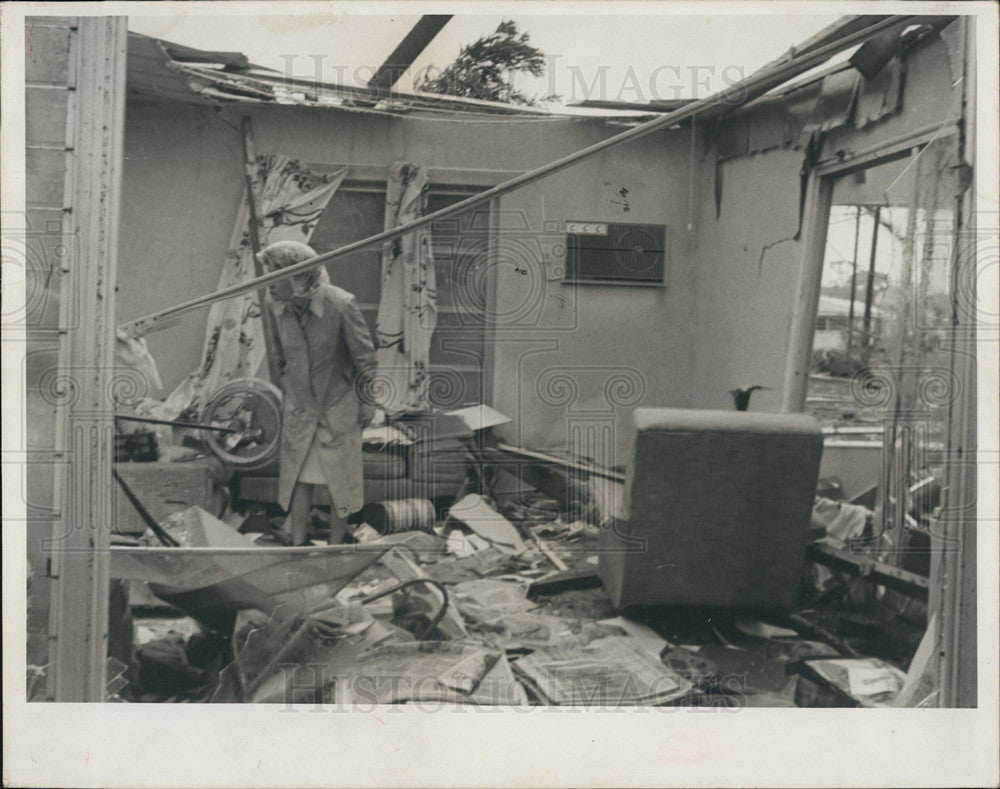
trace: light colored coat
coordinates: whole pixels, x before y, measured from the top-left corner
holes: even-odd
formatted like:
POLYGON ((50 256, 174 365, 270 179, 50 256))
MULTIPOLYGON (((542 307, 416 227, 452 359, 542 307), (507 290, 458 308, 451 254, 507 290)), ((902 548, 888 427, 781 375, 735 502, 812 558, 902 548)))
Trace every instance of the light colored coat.
POLYGON ((374 375, 377 362, 370 333, 353 294, 322 280, 314 290, 308 307, 301 320, 288 302, 271 301, 284 360, 281 383, 284 394, 278 503, 287 511, 293 489, 314 439, 318 441, 324 474, 336 512, 342 517, 363 507, 363 475, 359 376, 374 375))

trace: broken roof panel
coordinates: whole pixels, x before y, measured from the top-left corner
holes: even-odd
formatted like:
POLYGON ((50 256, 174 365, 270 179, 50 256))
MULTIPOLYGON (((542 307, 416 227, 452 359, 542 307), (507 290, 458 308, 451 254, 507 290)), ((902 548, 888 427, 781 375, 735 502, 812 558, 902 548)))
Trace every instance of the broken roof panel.
POLYGON ((209 99, 191 90, 188 80, 171 65, 175 62, 167 50, 167 43, 154 38, 130 32, 128 36, 127 71, 127 91, 130 97, 137 96, 154 100, 187 102, 194 103, 208 103, 209 99))
POLYGON ((404 93, 293 78, 279 72, 251 64, 243 53, 203 51, 129 32, 128 87, 131 95, 157 100, 203 103, 238 102, 268 102, 398 115, 500 115, 518 118, 589 118, 634 120, 669 111, 670 107, 611 107, 585 105, 554 109, 541 106, 527 106, 423 92, 404 93))

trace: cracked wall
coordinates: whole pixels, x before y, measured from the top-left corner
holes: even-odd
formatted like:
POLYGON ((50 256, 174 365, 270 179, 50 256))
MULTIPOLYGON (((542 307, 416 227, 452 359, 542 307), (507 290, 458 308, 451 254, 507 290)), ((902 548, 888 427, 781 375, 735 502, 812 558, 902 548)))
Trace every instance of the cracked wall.
MULTIPOLYGON (((716 217, 717 181, 715 150, 705 150, 699 160, 695 236, 690 263, 694 272, 694 303, 692 333, 694 352, 692 396, 701 408, 733 408, 729 389, 757 384, 771 388, 754 394, 750 410, 781 411, 792 318, 803 272, 803 244, 794 239, 799 227, 800 177, 805 151, 797 148, 779 148, 722 162, 719 213, 716 217)), ((940 38, 932 37, 909 52, 900 111, 857 130, 851 123, 827 133, 820 158, 866 150, 957 115, 958 86, 952 85, 947 48, 940 38)))

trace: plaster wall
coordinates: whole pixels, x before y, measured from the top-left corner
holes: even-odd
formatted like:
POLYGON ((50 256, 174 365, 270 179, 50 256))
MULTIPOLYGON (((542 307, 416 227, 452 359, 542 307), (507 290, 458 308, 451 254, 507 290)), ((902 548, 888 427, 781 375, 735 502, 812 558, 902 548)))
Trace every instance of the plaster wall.
MULTIPOLYGON (((686 133, 652 134, 500 199, 494 211, 496 253, 491 262, 496 311, 493 359, 486 364, 495 407, 515 418, 507 438, 536 447, 573 447, 609 463, 625 462, 629 412, 636 404, 731 409, 730 388, 754 384, 771 387, 753 396, 753 410, 780 411, 792 313, 804 272, 802 244, 794 239, 799 227, 801 150, 781 149, 724 162, 720 213, 716 216, 714 151, 700 151, 692 172, 686 133), (566 285, 560 279, 565 219, 667 224, 666 287, 566 285), (693 175, 695 204, 688 205, 688 185, 693 175)), ((242 113, 252 117, 258 153, 279 152, 311 164, 350 165, 353 177, 370 177, 403 158, 432 169, 432 182, 486 186, 578 150, 619 130, 598 121, 488 119, 482 122, 390 118, 325 109, 248 105, 220 112, 190 105, 133 102, 128 108, 118 313, 125 321, 212 290, 227 246, 243 186, 242 154, 236 125, 242 113)), ((945 43, 935 37, 909 54, 900 113, 860 130, 849 128, 830 133, 823 153, 860 151, 957 114, 957 96, 945 43)), ((204 310, 147 339, 168 392, 198 363, 204 334, 204 310)))
MULTIPOLYGON (((497 233, 490 275, 495 291, 495 353, 486 375, 492 376, 493 405, 515 419, 509 438, 536 447, 566 446, 581 413, 599 422, 604 462, 622 462, 628 413, 636 404, 688 406, 693 358, 687 325, 691 315, 693 278, 688 264, 688 140, 685 134, 663 133, 629 144, 501 199, 495 209, 497 233), (565 220, 668 224, 667 287, 568 285, 561 282, 565 220), (551 379, 569 374, 576 392, 565 391, 551 379)), ((185 105, 133 102, 128 108, 118 313, 123 322, 214 289, 243 187, 242 159, 237 114, 185 105)), ((252 118, 257 152, 282 153, 307 163, 351 166, 349 177, 371 177, 402 158, 431 169, 432 182, 486 186, 575 151, 620 130, 595 121, 489 119, 479 122, 385 118, 333 110, 249 105, 238 109, 252 118)), ((207 312, 187 314, 176 326, 148 336, 167 392, 198 364, 207 312)))
MULTIPOLYGON (((694 349, 691 394, 699 408, 731 408, 730 388, 759 384, 771 389, 753 394, 750 410, 775 412, 781 410, 792 315, 804 273, 803 244, 794 238, 799 228, 800 180, 804 151, 788 148, 769 151, 727 161, 722 166, 721 211, 716 218, 714 151, 707 151, 699 175, 696 238, 689 264, 695 275, 692 341, 694 349)), ((935 36, 908 53, 901 112, 859 130, 849 126, 830 132, 820 158, 865 151, 958 115, 959 89, 953 85, 947 47, 935 36)))

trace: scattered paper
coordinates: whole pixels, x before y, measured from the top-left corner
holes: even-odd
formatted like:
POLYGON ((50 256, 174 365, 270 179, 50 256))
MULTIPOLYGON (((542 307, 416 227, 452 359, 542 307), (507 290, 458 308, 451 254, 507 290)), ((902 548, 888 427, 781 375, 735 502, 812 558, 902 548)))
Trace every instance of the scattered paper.
POLYGON ((524 581, 509 582, 488 578, 460 583, 452 588, 451 597, 455 605, 469 621, 482 622, 494 622, 511 613, 529 610, 536 607, 534 603, 526 597, 527 585, 524 581))
POLYGON ((465 407, 446 412, 450 416, 458 417, 470 430, 476 431, 512 422, 511 418, 484 404, 465 407))
POLYGON ((446 532, 446 551, 460 558, 468 557, 492 547, 491 543, 475 534, 466 533, 461 529, 451 529, 446 532))
POLYGON ((582 648, 540 650, 519 659, 514 665, 515 671, 526 679, 534 690, 543 700, 560 705, 632 706, 662 704, 681 697, 690 690, 691 684, 637 646, 630 637, 610 637, 597 640, 582 648))
POLYGON ((736 617, 735 622, 736 627, 743 633, 754 637, 767 639, 774 638, 789 638, 798 636, 797 631, 791 629, 773 625, 745 617, 736 617))
POLYGON ((388 644, 360 654, 356 665, 335 678, 344 703, 387 704, 411 701, 465 703, 500 705, 527 705, 527 698, 523 689, 515 679, 504 655, 477 647, 448 642, 422 642, 409 644, 388 644), (463 689, 451 687, 450 683, 461 685, 463 689))
POLYGON ((499 659, 501 655, 497 652, 476 651, 451 666, 438 677, 438 681, 444 686, 467 694, 473 692, 478 686, 482 679, 499 659))
POLYGON ((903 686, 893 702, 894 706, 903 707, 925 706, 938 692, 938 686, 935 669, 937 662, 936 648, 938 629, 938 614, 934 613, 931 617, 924 635, 910 664, 903 686))
POLYGON ((619 616, 611 619, 600 620, 599 624, 612 626, 620 629, 636 640, 637 645, 658 660, 664 649, 671 644, 646 625, 619 616))
POLYGON ((449 511, 449 518, 459 522, 490 543, 515 554, 520 554, 528 550, 518 530, 502 515, 489 506, 479 494, 469 494, 453 504, 449 511))
POLYGON ((807 665, 825 679, 856 698, 865 699, 883 694, 895 694, 901 689, 906 676, 902 671, 880 660, 870 659, 830 659, 806 661, 807 665))
POLYGON ((613 627, 587 620, 569 618, 534 612, 519 612, 507 614, 481 628, 478 634, 486 641, 508 651, 531 649, 561 648, 565 649, 583 647, 596 640, 618 635, 620 631, 613 627))

